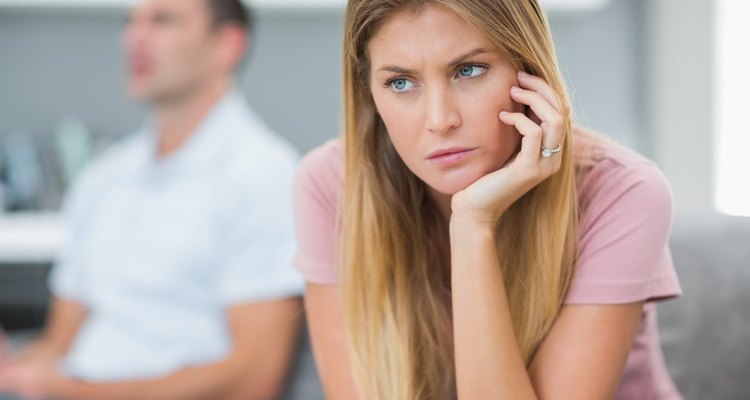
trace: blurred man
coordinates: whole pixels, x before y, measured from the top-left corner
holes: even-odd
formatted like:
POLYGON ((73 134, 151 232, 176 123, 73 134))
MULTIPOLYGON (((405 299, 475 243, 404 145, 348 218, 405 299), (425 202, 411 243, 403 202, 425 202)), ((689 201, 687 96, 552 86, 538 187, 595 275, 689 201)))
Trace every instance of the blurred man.
POLYGON ((0 371, 0 390, 24 396, 81 399, 278 399, 298 334, 302 282, 290 266, 294 243, 290 191, 297 157, 291 147, 269 131, 233 87, 233 77, 248 44, 249 18, 238 0, 144 0, 136 7, 123 38, 128 58, 130 94, 152 107, 153 117, 143 130, 112 149, 86 171, 68 195, 65 208, 69 241, 49 280, 54 298, 45 331, 24 357, 0 371))

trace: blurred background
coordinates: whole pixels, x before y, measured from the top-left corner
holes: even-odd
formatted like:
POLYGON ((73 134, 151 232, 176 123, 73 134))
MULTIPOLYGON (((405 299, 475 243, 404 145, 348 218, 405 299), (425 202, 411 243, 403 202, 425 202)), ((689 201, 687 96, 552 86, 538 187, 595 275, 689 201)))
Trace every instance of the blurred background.
MULTIPOLYGON (((746 216, 750 215, 750 103, 748 2, 740 0, 542 0, 550 19, 560 61, 575 104, 577 122, 615 139, 654 160, 663 170, 674 191, 676 217, 673 241, 675 260, 686 294, 683 300, 665 306, 663 337, 668 361, 683 391, 706 389, 713 396, 692 398, 748 398, 748 383, 739 382, 719 397, 732 373, 700 383, 688 378, 727 364, 749 371, 748 356, 731 351, 715 354, 727 337, 750 331, 750 318, 744 308, 750 283, 750 230, 746 216), (693 341, 689 354, 677 344, 690 340, 712 340, 715 362, 695 354, 693 341), (707 309, 707 299, 719 298, 724 302, 707 309), (725 319, 699 320, 714 311, 725 319)), ((8 329, 34 329, 43 321, 47 297, 44 278, 62 239, 57 211, 63 192, 84 165, 114 141, 142 126, 146 110, 128 99, 124 89, 125 67, 119 38, 126 21, 129 0, 0 0, 0 323, 8 329)), ((241 76, 241 89, 270 126, 304 153, 340 132, 340 56, 343 2, 339 0, 251 0, 258 23, 250 59, 241 76)))

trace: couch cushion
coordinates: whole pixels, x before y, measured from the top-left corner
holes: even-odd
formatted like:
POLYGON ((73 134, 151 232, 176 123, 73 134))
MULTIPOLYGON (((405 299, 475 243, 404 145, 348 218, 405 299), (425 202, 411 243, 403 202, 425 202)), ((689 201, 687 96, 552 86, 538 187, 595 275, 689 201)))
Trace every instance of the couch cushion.
POLYGON ((285 400, 324 400, 325 398, 318 375, 313 355, 308 331, 305 325, 298 344, 293 367, 290 373, 287 386, 283 398, 285 400))
POLYGON ((748 374, 750 370, 750 218, 705 215, 701 216, 681 216, 676 219, 671 240, 671 246, 675 264, 684 292, 684 297, 659 305, 661 337, 668 366, 676 383, 686 399, 733 399, 750 398, 750 380, 748 374))

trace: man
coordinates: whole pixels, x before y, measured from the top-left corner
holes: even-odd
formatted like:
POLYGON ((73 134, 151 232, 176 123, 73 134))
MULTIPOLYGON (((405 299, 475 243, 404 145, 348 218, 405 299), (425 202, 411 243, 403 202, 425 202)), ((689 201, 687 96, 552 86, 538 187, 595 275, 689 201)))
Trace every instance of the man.
POLYGON ((129 62, 129 92, 152 108, 154 117, 144 130, 120 144, 87 169, 67 197, 65 208, 69 241, 50 278, 53 299, 46 329, 24 357, 0 371, 0 390, 24 396, 81 399, 278 399, 294 349, 300 318, 302 281, 290 267, 294 243, 290 193, 297 158, 291 147, 271 133, 232 87, 234 70, 240 65, 248 40, 248 17, 239 0, 143 0, 135 9, 123 38, 129 62))

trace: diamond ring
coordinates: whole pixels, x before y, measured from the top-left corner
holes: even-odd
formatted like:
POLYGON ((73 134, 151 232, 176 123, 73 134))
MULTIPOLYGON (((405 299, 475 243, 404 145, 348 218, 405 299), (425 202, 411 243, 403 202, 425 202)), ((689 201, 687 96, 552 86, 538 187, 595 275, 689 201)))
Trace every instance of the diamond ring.
POLYGON ((541 147, 542 155, 545 158, 549 158, 554 154, 561 151, 561 146, 559 143, 556 148, 552 149, 547 148, 543 146, 541 147))

